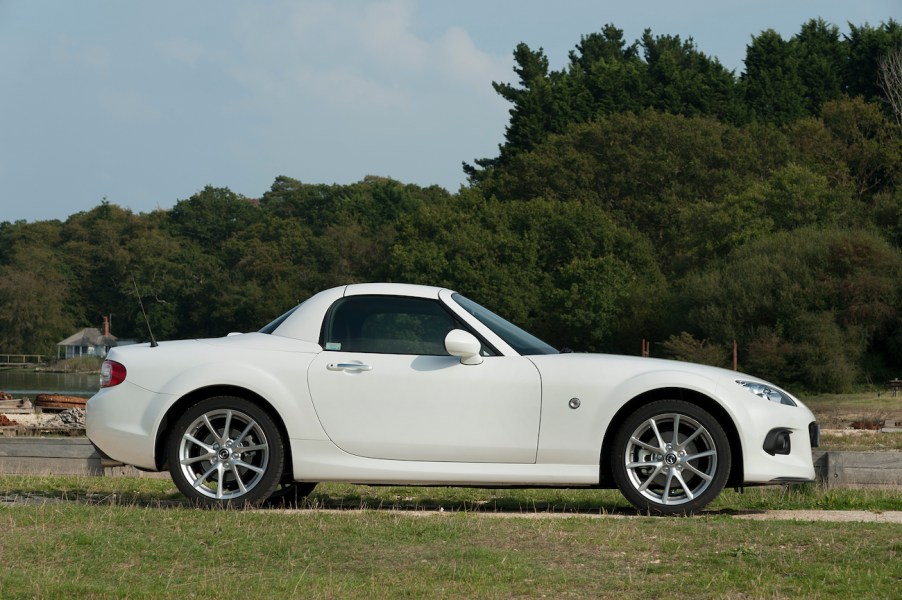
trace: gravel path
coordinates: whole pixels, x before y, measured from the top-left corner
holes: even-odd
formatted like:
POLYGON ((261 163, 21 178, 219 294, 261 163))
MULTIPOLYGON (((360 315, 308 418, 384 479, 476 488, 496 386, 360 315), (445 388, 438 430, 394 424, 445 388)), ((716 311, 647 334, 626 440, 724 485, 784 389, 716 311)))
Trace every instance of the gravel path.
POLYGON ((754 520, 781 520, 804 521, 842 522, 897 523, 902 523, 902 511, 875 512, 867 511, 825 511, 803 510, 773 510, 769 511, 733 515, 736 518, 754 520))

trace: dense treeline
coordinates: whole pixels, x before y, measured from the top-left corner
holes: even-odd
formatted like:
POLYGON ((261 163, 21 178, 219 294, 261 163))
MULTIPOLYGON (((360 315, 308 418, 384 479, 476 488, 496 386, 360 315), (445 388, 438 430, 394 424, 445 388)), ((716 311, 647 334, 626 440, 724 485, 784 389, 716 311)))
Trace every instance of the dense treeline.
POLYGON ((653 353, 727 365, 733 339, 739 342, 741 368, 790 385, 836 391, 902 374, 902 133, 878 83, 880 58, 902 47, 902 28, 896 23, 852 28, 848 37, 821 21, 810 21, 789 41, 768 30, 748 46, 745 72, 738 77, 679 37, 646 35, 630 46, 613 25, 581 39, 564 70, 550 73, 544 54, 522 45, 514 51, 520 85, 495 84, 498 92, 512 103, 510 124, 498 157, 468 167, 472 182, 455 194, 371 176, 354 185, 310 185, 282 176, 258 199, 250 200, 223 188, 208 187, 169 210, 137 215, 107 202, 63 221, 0 223, 0 352, 52 353, 55 342, 109 314, 115 336, 147 339, 138 292, 158 338, 212 336, 257 328, 316 291, 348 282, 386 280, 452 286, 557 345, 579 350, 639 353, 641 338, 654 340, 653 353))
MULTIPOLYGON (((849 25, 851 33, 843 37, 838 28, 819 19, 804 24, 799 33, 787 41, 770 29, 753 38, 746 50, 745 71, 737 78, 714 58, 704 54, 689 40, 670 35, 655 36, 647 29, 641 39, 627 46, 622 30, 607 24, 602 31, 583 36, 569 56, 569 66, 559 71, 549 71, 549 61, 542 49, 534 50, 521 43, 514 52, 518 85, 494 83, 495 90, 512 104, 510 120, 498 158, 476 160, 481 167, 502 165, 519 152, 533 150, 550 135, 564 133, 574 123, 592 122, 601 115, 650 109, 682 116, 707 116, 736 126, 756 122, 783 125, 807 116, 818 116, 825 103, 847 96, 880 103, 886 98, 879 74, 881 59, 902 44, 902 26, 893 20, 878 27, 849 25)), ((465 166, 472 178, 479 180, 480 172, 472 166, 465 166)))

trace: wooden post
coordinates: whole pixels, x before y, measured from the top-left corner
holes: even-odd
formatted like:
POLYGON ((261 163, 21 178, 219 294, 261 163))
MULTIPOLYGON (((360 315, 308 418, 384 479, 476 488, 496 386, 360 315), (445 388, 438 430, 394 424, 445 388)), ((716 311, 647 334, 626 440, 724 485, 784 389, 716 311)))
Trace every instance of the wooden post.
POLYGON ((738 362, 737 343, 735 339, 733 341, 733 369, 734 371, 738 371, 738 362))

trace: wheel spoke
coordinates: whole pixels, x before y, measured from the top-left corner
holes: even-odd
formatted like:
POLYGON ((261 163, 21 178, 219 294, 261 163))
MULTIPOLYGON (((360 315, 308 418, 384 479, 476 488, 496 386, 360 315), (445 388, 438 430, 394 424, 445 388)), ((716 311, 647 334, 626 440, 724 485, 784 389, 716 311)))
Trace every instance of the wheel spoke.
POLYGON ((666 445, 659 430, 655 419, 649 419, 648 423, 655 435, 659 445, 659 448, 665 448, 666 445))
POLYGON ((674 474, 674 471, 671 469, 666 475, 665 485, 662 494, 662 500, 664 504, 668 504, 670 500, 669 496, 670 494, 670 489, 674 474))
POLYGON ((219 464, 213 464, 209 469, 193 481, 192 487, 197 488, 201 487, 204 483, 209 475, 210 475, 219 468, 219 464))
POLYGON ((672 474, 678 481, 683 490, 684 493, 689 500, 691 500, 695 497, 688 487, 682 475, 678 470, 672 474))
POLYGON ((655 462, 635 462, 627 463, 626 468, 629 469, 636 469, 640 468, 653 467, 660 468, 664 465, 662 461, 657 461, 655 462))
POLYGON ((703 472, 698 469, 690 463, 683 463, 685 468, 691 471, 696 475, 707 481, 711 481, 713 478, 713 476, 703 472))
POLYGON ((654 472, 648 477, 642 483, 637 489, 641 492, 645 492, 654 479, 663 471, 663 465, 661 464, 656 467, 654 472))
POLYGON ((703 427, 697 427, 694 432, 679 444, 677 448, 681 450, 685 448, 689 444, 697 437, 705 431, 703 427))
POLYGON ((240 461, 236 461, 233 466, 233 472, 234 476, 239 488, 240 492, 243 494, 247 493, 247 489, 244 483, 240 473, 234 466, 241 465, 240 461))
POLYGON ((216 430, 212 424, 207 413, 203 417, 203 422, 214 437, 218 443, 222 443, 222 438, 216 430))
POLYGON ((268 444, 258 444, 251 446, 240 446, 236 448, 243 452, 247 452, 260 450, 264 450, 268 448, 268 444))
POLYGON ((673 425, 672 444, 674 448, 678 447, 679 443, 678 437, 680 420, 681 415, 676 414, 674 418, 673 425))
POLYGON ((715 456, 717 453, 715 449, 709 450, 685 457, 684 461, 686 462, 698 460, 698 459, 709 456, 715 456))
POLYGON ((215 450, 213 447, 206 444, 202 442, 189 433, 186 433, 183 437, 184 439, 189 441, 202 448, 209 454, 215 454, 215 450))
MULTIPOLYGON (((265 472, 264 469, 251 464, 240 460, 237 460, 232 463, 236 467, 241 467, 261 474, 265 472)), ((236 475, 237 477, 237 470, 236 475)))
POLYGON ((226 418, 221 439, 221 443, 227 441, 230 437, 230 431, 233 413, 230 409, 226 413, 226 418))
POLYGON ((180 460, 180 464, 184 465, 188 465, 203 461, 212 459, 216 454, 211 452, 204 455, 194 457, 186 458, 180 460))
POLYGON ((250 421, 243 431, 235 439, 235 443, 236 445, 240 444, 247 435, 251 431, 256 427, 256 422, 250 421))
POLYGON ((218 479, 217 484, 216 495, 217 499, 222 499, 224 494, 225 490, 224 491, 225 470, 222 463, 217 464, 218 470, 218 479))
POLYGON ((634 436, 630 441, 636 445, 637 445, 644 449, 657 454, 663 453, 662 447, 655 447, 640 440, 634 436))

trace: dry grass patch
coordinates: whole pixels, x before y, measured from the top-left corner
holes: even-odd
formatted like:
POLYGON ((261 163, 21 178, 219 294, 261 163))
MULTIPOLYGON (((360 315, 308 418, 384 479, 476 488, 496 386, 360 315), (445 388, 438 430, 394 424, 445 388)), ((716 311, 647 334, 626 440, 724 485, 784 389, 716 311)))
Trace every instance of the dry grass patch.
POLYGON ((902 393, 894 398, 883 392, 879 395, 876 391, 851 394, 837 394, 806 396, 802 396, 801 400, 813 411, 821 427, 827 429, 844 429, 850 427, 852 423, 883 423, 888 419, 894 421, 902 426, 902 393))
POLYGON ((869 430, 844 429, 846 430, 823 430, 821 434, 821 446, 816 450, 829 451, 850 451, 867 452, 902 451, 902 432, 885 432, 869 430))

